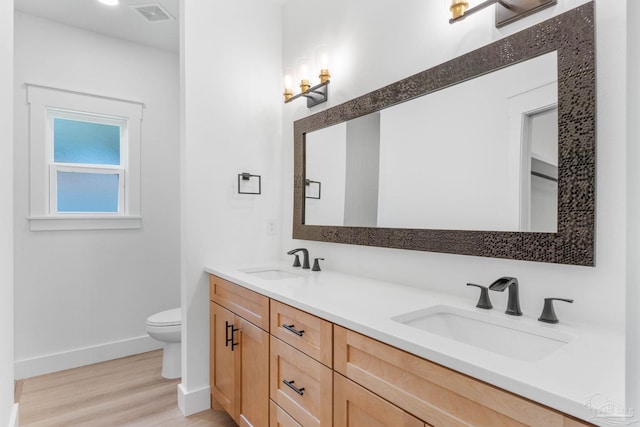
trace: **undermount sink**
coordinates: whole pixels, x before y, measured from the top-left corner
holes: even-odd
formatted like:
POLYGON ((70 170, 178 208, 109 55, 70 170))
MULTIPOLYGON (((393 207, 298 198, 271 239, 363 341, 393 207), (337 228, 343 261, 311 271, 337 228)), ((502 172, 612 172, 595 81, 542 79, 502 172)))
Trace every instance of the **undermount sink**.
POLYGON ((540 360, 569 343, 572 339, 572 335, 541 325, 533 324, 522 318, 512 319, 505 317, 494 317, 486 313, 475 312, 444 305, 439 305, 392 317, 394 321, 428 332, 466 344, 512 358, 531 362, 540 360))
POLYGON ((285 279, 298 278, 302 277, 301 275, 284 270, 276 268, 265 268, 265 269, 245 271, 246 274, 249 274, 265 280, 278 280, 285 279))

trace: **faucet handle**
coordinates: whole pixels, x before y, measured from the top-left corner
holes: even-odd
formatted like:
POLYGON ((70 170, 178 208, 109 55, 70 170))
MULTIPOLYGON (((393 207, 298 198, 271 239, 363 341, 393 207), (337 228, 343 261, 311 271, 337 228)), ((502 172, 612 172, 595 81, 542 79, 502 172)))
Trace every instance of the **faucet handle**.
POLYGON ((476 305, 477 308, 488 309, 492 309, 493 307, 489 297, 488 289, 487 287, 471 283, 467 283, 467 286, 472 286, 480 288, 480 296, 477 304, 476 305))
POLYGON ((544 305, 543 310, 538 320, 547 323, 555 324, 559 322, 556 314, 554 309, 553 302, 555 300, 562 301, 570 303, 573 303, 574 299, 556 298, 544 298, 544 305))
POLYGON ((314 261, 313 268, 312 266, 312 271, 321 271, 320 265, 319 264, 319 260, 324 260, 324 258, 315 258, 314 261))

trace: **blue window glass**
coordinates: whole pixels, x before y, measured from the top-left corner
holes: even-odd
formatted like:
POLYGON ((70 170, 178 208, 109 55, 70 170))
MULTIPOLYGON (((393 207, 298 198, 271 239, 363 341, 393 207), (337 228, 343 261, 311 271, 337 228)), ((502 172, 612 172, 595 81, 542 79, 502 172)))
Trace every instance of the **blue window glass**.
POLYGON ((65 172, 57 171, 57 206, 58 212, 84 212, 109 213, 118 212, 118 191, 120 178, 118 174, 84 173, 86 172, 65 172))
POLYGON ((120 130, 119 126, 58 118, 54 118, 54 162, 71 163, 113 165, 120 165, 120 130))

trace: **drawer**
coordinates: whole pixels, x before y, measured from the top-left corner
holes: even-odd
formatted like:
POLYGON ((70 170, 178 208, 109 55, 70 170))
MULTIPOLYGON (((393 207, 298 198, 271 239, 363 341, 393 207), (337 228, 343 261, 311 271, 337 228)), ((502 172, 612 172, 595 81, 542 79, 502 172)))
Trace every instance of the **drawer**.
POLYGON ((571 425, 586 425, 549 408, 413 355, 341 327, 334 326, 334 369, 343 375, 433 426, 489 426, 493 427, 534 426, 561 427, 571 425))
POLYGON ((390 427, 425 427, 424 423, 411 415, 337 373, 334 373, 334 427, 354 427, 367 426, 390 427))
POLYGON ((298 423, 289 415, 281 408, 272 401, 270 401, 270 427, 303 427, 298 423))
POLYGON ((221 278, 214 275, 210 275, 210 300, 217 303, 264 330, 269 332, 269 298, 221 278))
POLYGON ((287 344, 272 336, 270 343, 270 398, 300 424, 306 427, 331 426, 332 420, 332 370, 287 344))
POLYGON ((271 300, 271 320, 270 333, 285 342, 329 367, 332 367, 332 324, 327 321, 310 314, 274 300, 271 300))

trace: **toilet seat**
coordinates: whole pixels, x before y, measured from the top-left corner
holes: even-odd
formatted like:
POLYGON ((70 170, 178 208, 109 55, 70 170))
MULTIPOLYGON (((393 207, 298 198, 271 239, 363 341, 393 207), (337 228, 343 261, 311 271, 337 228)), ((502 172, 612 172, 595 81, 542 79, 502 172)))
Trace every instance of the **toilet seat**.
POLYGON ((181 308, 176 308, 157 313, 148 317, 146 323, 148 326, 163 327, 173 326, 177 326, 181 325, 181 308))

